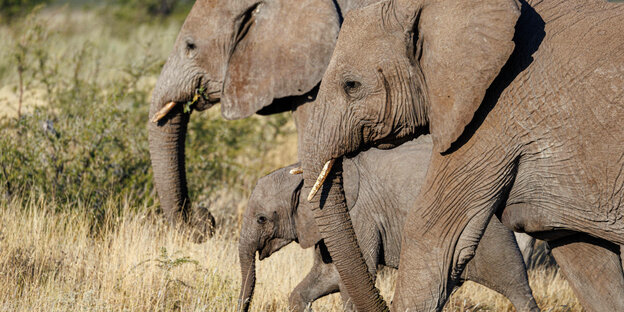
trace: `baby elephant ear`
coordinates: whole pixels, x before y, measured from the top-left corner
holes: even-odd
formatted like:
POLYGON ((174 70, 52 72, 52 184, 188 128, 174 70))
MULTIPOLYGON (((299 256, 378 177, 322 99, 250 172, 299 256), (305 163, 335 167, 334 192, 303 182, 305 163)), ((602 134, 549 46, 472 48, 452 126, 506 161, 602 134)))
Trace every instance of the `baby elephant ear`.
POLYGON ((413 18, 418 25, 413 26, 418 32, 420 48, 422 52, 420 62, 427 86, 427 91, 430 102, 429 113, 430 130, 435 148, 438 152, 447 151, 463 132, 466 126, 470 123, 481 104, 488 89, 510 56, 514 48, 513 38, 515 31, 515 25, 520 14, 519 4, 513 0, 473 0, 469 1, 446 0, 442 1, 426 1, 420 12, 419 18, 413 18))
MULTIPOLYGON (((245 17, 234 49, 228 63, 222 99, 222 115, 227 119, 238 119, 247 117, 272 103, 274 99, 302 95, 313 89, 320 81, 331 57, 339 29, 339 16, 333 1, 321 0, 288 0, 286 1, 269 1, 259 2, 245 17)), ((290 108, 275 108, 286 110, 290 108)))
POLYGON ((300 247, 306 249, 314 246, 317 242, 321 241, 322 237, 316 224, 314 217, 314 213, 309 208, 304 205, 300 205, 295 209, 297 209, 294 216, 296 226, 296 230, 300 247))

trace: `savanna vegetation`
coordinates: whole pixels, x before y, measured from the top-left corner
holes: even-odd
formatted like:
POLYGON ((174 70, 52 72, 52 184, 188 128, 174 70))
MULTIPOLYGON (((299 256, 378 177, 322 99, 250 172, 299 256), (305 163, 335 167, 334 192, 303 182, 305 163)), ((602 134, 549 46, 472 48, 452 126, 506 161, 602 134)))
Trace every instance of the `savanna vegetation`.
MULTIPOLYGON (((217 235, 204 244, 193 244, 162 222, 152 181, 146 127, 150 94, 192 1, 135 0, 62 4, 39 1, 1 0, 0 5, 0 178, 0 311, 161 311, 182 310, 232 311, 235 307, 240 279, 236 247, 240 216, 249 193, 257 178, 277 168, 296 161, 296 138, 294 126, 288 113, 266 117, 257 116, 239 121, 224 121, 217 107, 192 116, 187 139, 187 171, 192 202, 207 206, 217 219, 217 235)), ((312 266, 311 251, 289 246, 284 250, 258 265, 258 285, 252 307, 258 311, 286 311, 288 294, 312 266)), ((581 309, 564 279, 552 267, 535 267, 529 274, 539 306, 545 311, 577 311, 581 309)), ((512 307, 504 297, 475 284, 469 283, 454 294, 446 311, 511 311, 512 307)), ((320 311, 340 310, 340 296, 334 295, 319 301, 314 307, 320 311)), ((378 282, 385 297, 391 296, 394 272, 384 271, 378 282)))

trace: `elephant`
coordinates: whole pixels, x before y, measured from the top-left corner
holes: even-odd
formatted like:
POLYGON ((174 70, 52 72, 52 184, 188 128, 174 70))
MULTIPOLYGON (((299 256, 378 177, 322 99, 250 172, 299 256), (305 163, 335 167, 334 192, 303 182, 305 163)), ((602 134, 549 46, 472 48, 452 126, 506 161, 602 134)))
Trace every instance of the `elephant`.
POLYGON ((227 119, 240 119, 255 114, 271 114, 289 110, 315 98, 321 78, 329 62, 343 17, 348 11, 376 2, 380 0, 236 0, 197 0, 186 18, 154 88, 149 113, 149 148, 155 183, 163 213, 171 224, 191 230, 195 241, 200 242, 206 240, 206 208, 192 207, 187 188, 184 144, 190 113, 187 109, 201 111, 220 103, 223 117, 227 119))
POLYGON ((525 265, 528 270, 532 264, 531 257, 533 253, 536 240, 535 238, 523 233, 518 233, 514 232, 515 239, 522 254, 525 265))
MULTIPOLYGON (((427 163, 432 149, 430 137, 426 136, 387 151, 374 149, 343 160, 345 194, 358 241, 364 252, 368 271, 374 276, 380 266, 398 269, 402 227, 410 204, 414 201, 421 182, 425 177, 427 163)), ((293 241, 305 240, 319 233, 308 233, 306 228, 299 227, 301 220, 313 217, 302 213, 298 203, 306 201, 301 192, 303 177, 289 173, 299 165, 295 164, 277 170, 259 179, 250 197, 244 215, 239 244, 239 256, 242 263, 254 262, 257 252, 261 261, 293 241)), ((524 263, 513 234, 494 217, 487 228, 474 257, 462 275, 461 280, 472 280, 499 292, 509 298, 518 311, 539 311, 530 289, 524 263)), ((315 247, 313 267, 304 279, 298 284, 289 297, 290 310, 303 311, 317 299, 323 296, 340 291, 346 310, 353 311, 347 292, 343 290, 338 273, 332 263, 325 246, 321 240, 315 247)), ((239 309, 248 312, 255 283, 255 267, 242 267, 242 282, 239 309)))
POLYGON ((357 242, 345 200, 342 159, 373 147, 391 148, 428 133, 432 137, 433 151, 422 187, 407 216, 402 235, 401 264, 391 308, 395 311, 440 311, 478 245, 489 219, 496 218, 510 229, 547 241, 558 264, 586 311, 624 311, 624 280, 620 255, 624 237, 624 104, 624 54, 618 52, 624 47, 624 4, 587 0, 473 0, 398 0, 379 2, 346 14, 331 60, 320 85, 315 106, 304 107, 308 122, 302 132, 300 154, 308 202, 304 205, 313 214, 321 236, 345 286, 358 311, 382 311, 388 309, 373 282, 357 242))

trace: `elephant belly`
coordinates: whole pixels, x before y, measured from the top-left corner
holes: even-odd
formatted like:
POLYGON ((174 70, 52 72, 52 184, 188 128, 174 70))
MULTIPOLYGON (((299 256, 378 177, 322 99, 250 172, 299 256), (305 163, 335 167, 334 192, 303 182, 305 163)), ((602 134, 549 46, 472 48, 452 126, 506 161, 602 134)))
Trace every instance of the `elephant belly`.
POLYGON ((531 234, 534 233, 544 233, 554 231, 557 229, 548 223, 549 217, 544 215, 541 210, 534 206, 528 204, 520 203, 518 204, 512 204, 505 207, 498 215, 501 222, 512 231, 531 234))
MULTIPOLYGON (((624 220, 620 217, 621 207, 617 205, 609 206, 598 200, 592 200, 591 196, 586 195, 592 192, 586 188, 578 187, 578 184, 571 188, 569 184, 560 183, 555 179, 550 179, 548 183, 541 183, 534 180, 528 183, 520 178, 511 190, 506 206, 501 208, 496 214, 504 225, 515 232, 525 232, 536 238, 548 241, 561 238, 572 233, 584 233, 619 244, 624 244, 624 220), (519 187, 528 185, 540 185, 540 188, 527 188, 520 191, 519 187)), ((602 200, 605 196, 594 196, 602 200)))

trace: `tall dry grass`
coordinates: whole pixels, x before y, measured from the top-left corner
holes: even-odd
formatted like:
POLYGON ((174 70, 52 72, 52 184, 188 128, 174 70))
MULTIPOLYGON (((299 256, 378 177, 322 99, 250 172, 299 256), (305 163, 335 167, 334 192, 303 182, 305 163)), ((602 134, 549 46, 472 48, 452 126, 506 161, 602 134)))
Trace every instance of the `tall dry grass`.
MULTIPOLYGON (((38 198, 29 198, 24 205, 16 202, 2 203, 0 207, 0 311, 234 311, 239 289, 240 277, 237 254, 236 222, 224 225, 216 236, 204 244, 193 244, 163 223, 160 216, 147 213, 108 214, 100 227, 93 227, 91 216, 83 208, 57 212, 54 204, 38 198)), ((264 261, 259 262, 256 294, 252 306, 254 311, 287 311, 288 294, 308 271, 312 264, 312 250, 303 250, 293 244, 264 261)), ((554 269, 530 271, 530 280, 539 305, 545 311, 578 311, 582 310, 564 279, 554 269)), ((453 295, 444 311, 514 311, 505 297, 469 281, 453 295)), ((339 295, 330 295, 314 304, 315 311, 338 311, 342 309, 339 295)), ((390 270, 383 270, 378 283, 384 296, 390 299, 395 273, 390 270)), ((245 200, 223 196, 221 201, 215 204, 238 210, 242 208, 245 200)), ((135 207, 125 207, 124 211, 146 211, 135 207)))

